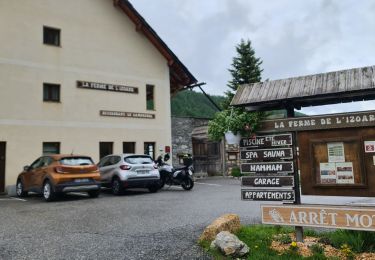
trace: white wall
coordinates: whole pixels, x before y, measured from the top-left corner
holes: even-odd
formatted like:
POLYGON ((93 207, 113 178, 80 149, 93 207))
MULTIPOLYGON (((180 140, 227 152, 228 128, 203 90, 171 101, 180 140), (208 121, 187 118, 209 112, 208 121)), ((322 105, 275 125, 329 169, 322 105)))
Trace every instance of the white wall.
POLYGON ((118 153, 122 152, 122 141, 137 141, 136 153, 143 153, 143 142, 156 141, 156 150, 171 143, 170 98, 169 69, 165 59, 151 43, 141 34, 135 31, 135 27, 123 11, 113 6, 112 0, 41 0, 23 1, 5 0, 0 2, 0 141, 7 141, 6 185, 14 185, 18 174, 24 165, 29 164, 42 153, 42 142, 52 141, 61 142, 61 152, 87 154, 97 161, 99 157, 99 141, 114 141, 114 152, 118 153), (76 88, 77 80, 133 86, 139 88, 139 94, 133 94, 76 88), (147 119, 102 117, 98 114, 100 110, 108 110, 147 113, 156 114, 156 119, 147 119), (61 103, 53 103, 43 102, 43 83, 54 83, 61 84, 61 103), (61 47, 43 45, 43 25, 61 29, 61 47), (155 85, 155 111, 146 111, 146 84, 155 85))

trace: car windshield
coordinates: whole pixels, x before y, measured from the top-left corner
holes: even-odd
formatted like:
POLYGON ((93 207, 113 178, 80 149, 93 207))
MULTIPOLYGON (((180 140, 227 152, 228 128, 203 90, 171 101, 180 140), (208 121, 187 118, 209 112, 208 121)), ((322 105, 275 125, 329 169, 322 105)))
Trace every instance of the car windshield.
POLYGON ((76 166, 83 165, 92 165, 94 164, 91 158, 87 157, 66 157, 61 159, 60 162, 63 165, 76 166))
POLYGON ((131 156, 129 157, 124 158, 124 159, 125 162, 131 164, 153 164, 153 163, 152 159, 148 156, 131 156))

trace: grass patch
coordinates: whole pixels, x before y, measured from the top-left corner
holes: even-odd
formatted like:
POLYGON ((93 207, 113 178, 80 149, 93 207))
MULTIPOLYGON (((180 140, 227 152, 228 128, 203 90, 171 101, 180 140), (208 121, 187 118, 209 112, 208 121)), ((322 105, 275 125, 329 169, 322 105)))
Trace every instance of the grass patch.
MULTIPOLYGON (((350 259, 355 255, 352 253, 375 252, 375 232, 356 231, 344 230, 338 230, 330 232, 317 232, 308 228, 304 231, 304 235, 306 236, 319 238, 319 244, 315 244, 310 247, 310 249, 313 255, 309 257, 302 257, 296 248, 291 247, 283 253, 280 253, 270 248, 272 241, 276 241, 282 244, 289 245, 293 244, 289 234, 294 232, 294 228, 277 226, 252 225, 250 226, 243 226, 236 234, 240 240, 247 244, 250 249, 250 252, 246 259, 266 260, 270 259, 291 260, 301 259, 316 260, 323 260, 328 259, 330 260, 341 259, 337 257, 333 257, 327 258, 324 254, 324 249, 325 245, 331 245, 344 253, 347 252, 346 256, 350 259)), ((204 241, 199 244, 215 258, 213 259, 232 259, 221 256, 223 255, 219 251, 210 249, 211 242, 207 241, 204 241)))

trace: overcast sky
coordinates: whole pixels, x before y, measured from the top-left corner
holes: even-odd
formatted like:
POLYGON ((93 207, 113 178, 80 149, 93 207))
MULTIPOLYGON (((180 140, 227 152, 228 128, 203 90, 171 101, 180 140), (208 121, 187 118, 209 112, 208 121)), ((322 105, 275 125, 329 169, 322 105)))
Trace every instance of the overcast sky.
MULTIPOLYGON (((130 0, 133 5, 200 82, 206 82, 205 90, 211 94, 222 95, 227 89, 226 84, 231 77, 228 71, 232 62, 232 58, 236 55, 235 48, 242 38, 251 40, 257 56, 263 60, 262 68, 264 69, 262 78, 270 80, 366 66, 375 65, 375 0, 269 0, 265 1, 253 0, 130 0)), ((352 104, 308 108, 301 111, 309 114, 318 113, 329 113, 375 109, 375 101, 352 104)))

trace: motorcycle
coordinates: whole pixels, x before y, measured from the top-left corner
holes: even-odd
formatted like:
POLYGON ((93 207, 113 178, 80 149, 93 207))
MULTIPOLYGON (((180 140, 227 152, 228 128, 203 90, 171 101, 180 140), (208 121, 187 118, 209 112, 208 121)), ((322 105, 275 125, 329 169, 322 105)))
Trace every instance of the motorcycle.
POLYGON ((166 184, 170 186, 173 185, 181 185, 184 190, 190 190, 194 187, 193 174, 194 170, 192 166, 192 158, 190 157, 184 159, 184 167, 178 168, 174 168, 170 165, 166 163, 170 158, 168 153, 164 155, 164 159, 160 154, 155 162, 158 167, 160 175, 160 184, 159 189, 163 188, 166 184))

